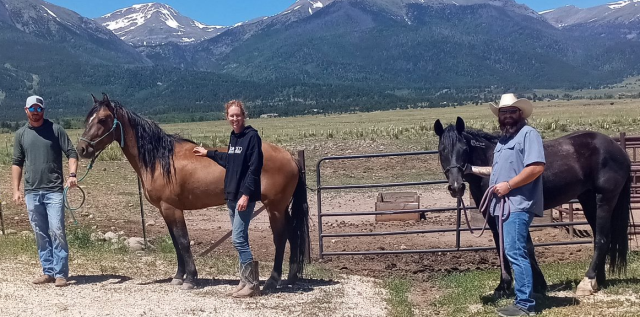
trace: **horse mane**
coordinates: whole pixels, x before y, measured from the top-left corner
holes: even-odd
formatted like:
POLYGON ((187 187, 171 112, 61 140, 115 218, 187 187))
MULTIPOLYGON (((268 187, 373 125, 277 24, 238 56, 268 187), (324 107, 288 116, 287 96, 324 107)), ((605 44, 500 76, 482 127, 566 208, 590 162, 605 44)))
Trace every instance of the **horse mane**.
MULTIPOLYGON (((500 136, 488 133, 481 130, 476 129, 472 129, 466 128, 463 133, 463 136, 467 136, 473 139, 485 141, 494 144, 498 142, 500 136)), ((448 147, 453 148, 459 140, 457 139, 461 136, 457 132, 455 125, 451 124, 444 128, 442 136, 442 140, 448 147)))
POLYGON ((465 129, 464 134, 466 134, 475 139, 481 139, 493 144, 497 144, 497 143, 500 138, 500 136, 495 134, 488 133, 484 131, 476 129, 465 129))
MULTIPOLYGON (((111 101, 114 111, 114 116, 122 115, 121 118, 126 117, 132 129, 136 135, 138 155, 138 159, 143 169, 150 171, 153 178, 156 168, 156 164, 159 163, 165 181, 169 182, 175 173, 175 168, 173 158, 175 143, 189 142, 195 144, 193 141, 183 138, 177 134, 168 134, 161 129, 157 123, 148 119, 144 118, 136 113, 123 107, 118 101, 111 101)), ((100 101, 89 112, 85 120, 85 125, 90 118, 110 101, 100 101)))

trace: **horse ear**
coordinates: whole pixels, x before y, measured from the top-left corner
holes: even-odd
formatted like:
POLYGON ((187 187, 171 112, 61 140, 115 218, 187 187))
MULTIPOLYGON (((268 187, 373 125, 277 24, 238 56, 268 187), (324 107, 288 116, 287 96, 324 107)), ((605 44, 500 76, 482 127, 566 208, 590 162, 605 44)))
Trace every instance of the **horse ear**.
POLYGON ((93 99, 94 104, 97 104, 99 102, 97 98, 92 94, 91 95, 93 99))
POLYGON ((106 105, 110 112, 114 113, 114 109, 113 105, 109 99, 108 95, 107 94, 103 92, 102 95, 103 95, 103 99, 102 102, 106 105))
POLYGON ((463 119, 461 117, 457 117, 456 124, 456 130, 459 134, 460 133, 464 132, 465 128, 465 124, 463 119))
POLYGON ((434 132, 440 137, 443 135, 444 131, 443 125, 439 119, 437 119, 434 124, 434 132))

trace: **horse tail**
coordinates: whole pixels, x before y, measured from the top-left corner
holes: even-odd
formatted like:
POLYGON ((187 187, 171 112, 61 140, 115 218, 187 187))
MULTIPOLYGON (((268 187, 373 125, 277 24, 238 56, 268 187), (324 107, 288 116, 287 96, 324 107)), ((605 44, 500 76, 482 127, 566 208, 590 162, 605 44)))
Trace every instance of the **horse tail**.
POLYGON ((289 276, 294 278, 301 277, 304 269, 305 259, 308 251, 308 244, 310 240, 309 231, 309 211, 307 193, 307 188, 303 168, 298 162, 298 179, 296 187, 294 191, 291 203, 291 209, 289 221, 290 223, 290 232, 288 236, 291 249, 290 264, 290 271, 289 276))
POLYGON ((626 181, 620 193, 612 214, 611 227, 611 234, 609 252, 610 267, 609 268, 610 272, 618 274, 626 272, 627 262, 627 256, 629 247, 628 236, 629 221, 631 209, 630 203, 631 187, 631 176, 629 176, 626 181))

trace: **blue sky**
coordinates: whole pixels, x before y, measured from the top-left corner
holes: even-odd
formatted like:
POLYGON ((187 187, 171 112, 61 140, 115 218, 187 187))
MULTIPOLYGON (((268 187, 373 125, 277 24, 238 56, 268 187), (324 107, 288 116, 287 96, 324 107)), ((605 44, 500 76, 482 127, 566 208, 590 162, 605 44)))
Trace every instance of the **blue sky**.
MULTIPOLYGON (((206 24, 215 25, 230 25, 262 16, 272 15, 282 11, 292 4, 296 0, 179 0, 165 0, 160 2, 170 5, 182 14, 206 24)), ((65 0, 46 0, 49 2, 72 10, 86 17, 95 18, 119 9, 139 3, 151 2, 147 0, 65 0)), ((539 11, 550 9, 570 4, 583 8, 616 1, 612 0, 607 1, 599 0, 516 0, 517 2, 526 4, 534 10, 539 11)))

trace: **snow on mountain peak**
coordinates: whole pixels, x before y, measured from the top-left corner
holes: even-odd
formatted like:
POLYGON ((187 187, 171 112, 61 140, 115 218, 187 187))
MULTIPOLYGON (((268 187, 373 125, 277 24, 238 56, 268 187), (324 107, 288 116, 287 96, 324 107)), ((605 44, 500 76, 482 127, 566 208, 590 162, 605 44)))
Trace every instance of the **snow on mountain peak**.
POLYGON ((142 44, 146 43, 159 44, 170 42, 187 43, 200 41, 218 34, 227 28, 223 26, 212 26, 204 24, 182 15, 170 6, 164 3, 151 3, 137 4, 126 8, 120 9, 96 19, 99 22, 109 29, 121 38, 133 44, 142 44))
POLYGON ((167 5, 156 3, 147 3, 143 4, 133 5, 132 7, 121 9, 106 15, 102 18, 108 18, 114 15, 121 15, 121 18, 104 23, 104 26, 118 34, 125 32, 142 25, 148 20, 152 18, 154 14, 157 14, 162 21, 169 27, 180 30, 185 28, 173 18, 179 14, 174 9, 167 5))
POLYGON ((627 5, 631 3, 638 2, 640 2, 640 0, 622 0, 624 1, 619 1, 611 3, 608 3, 607 6, 611 9, 618 9, 627 5))

